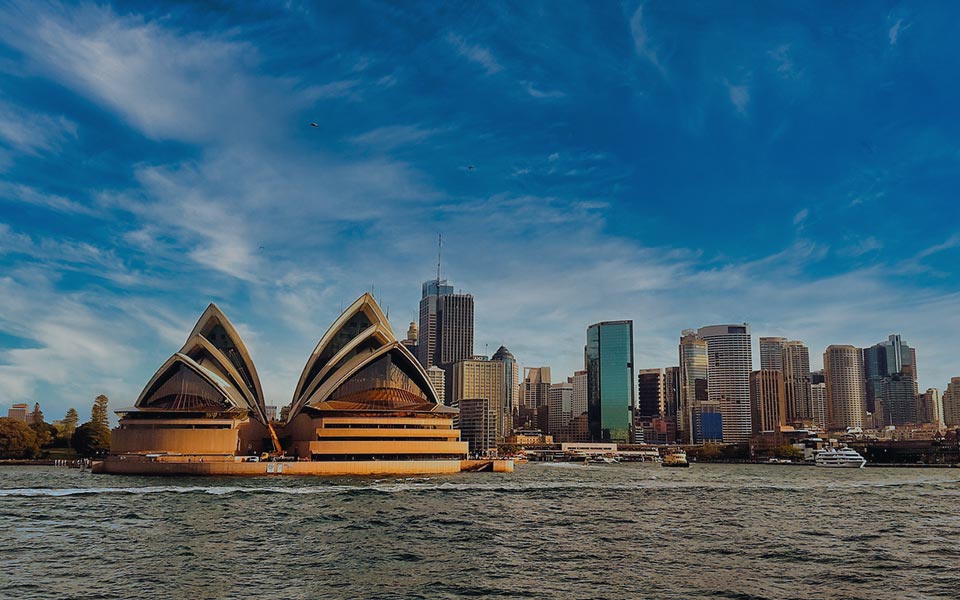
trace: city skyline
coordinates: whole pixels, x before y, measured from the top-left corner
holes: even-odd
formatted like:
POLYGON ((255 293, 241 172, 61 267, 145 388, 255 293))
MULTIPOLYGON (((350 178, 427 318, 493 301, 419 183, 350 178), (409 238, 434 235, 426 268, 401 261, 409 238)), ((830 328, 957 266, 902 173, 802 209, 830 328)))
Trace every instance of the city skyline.
POLYGON ((558 382, 582 368, 583 333, 589 323, 623 319, 636 321, 635 368, 674 367, 680 331, 707 323, 750 323, 753 334, 804 341, 814 370, 832 343, 867 348, 895 332, 919 350, 919 389, 944 388, 960 369, 952 354, 952 332, 960 328, 960 292, 956 285, 960 233, 952 219, 956 120, 947 117, 958 85, 939 73, 958 59, 946 51, 959 8, 945 5, 923 12, 825 4, 808 15, 748 4, 699 7, 646 3, 546 11, 534 3, 502 10, 474 5, 436 17, 427 5, 398 8, 389 26, 368 19, 362 6, 337 12, 248 5, 216 16, 183 6, 12 3, 0 10, 3 95, 0 106, 0 395, 5 403, 39 401, 52 418, 103 393, 125 406, 191 326, 189 317, 213 301, 230 314, 255 358, 269 404, 287 404, 304 354, 353 297, 374 287, 397 332, 416 321, 421 283, 436 273, 436 234, 444 234, 442 275, 476 298, 474 353, 490 353, 504 344, 523 366, 551 366, 558 382), (536 20, 531 41, 503 34, 536 20), (689 23, 697 10, 710 26, 698 34, 689 23))

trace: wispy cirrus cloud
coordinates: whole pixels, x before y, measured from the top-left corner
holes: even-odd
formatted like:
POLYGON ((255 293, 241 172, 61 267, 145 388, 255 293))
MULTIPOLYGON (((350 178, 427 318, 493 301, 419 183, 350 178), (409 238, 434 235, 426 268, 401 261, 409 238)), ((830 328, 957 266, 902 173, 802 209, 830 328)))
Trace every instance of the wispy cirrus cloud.
POLYGON ((457 52, 462 57, 482 67, 488 75, 492 75, 501 71, 503 67, 488 48, 468 42, 463 36, 451 32, 446 35, 445 39, 457 52))
POLYGON ((637 55, 649 62, 660 74, 665 76, 667 72, 665 67, 662 63, 657 50, 649 36, 644 18, 644 7, 641 3, 635 10, 631 16, 629 21, 630 31, 637 55))
POLYGON ((77 136, 77 124, 64 117, 33 112, 0 100, 0 145, 6 145, 16 151, 32 155, 55 152, 64 141, 77 136))

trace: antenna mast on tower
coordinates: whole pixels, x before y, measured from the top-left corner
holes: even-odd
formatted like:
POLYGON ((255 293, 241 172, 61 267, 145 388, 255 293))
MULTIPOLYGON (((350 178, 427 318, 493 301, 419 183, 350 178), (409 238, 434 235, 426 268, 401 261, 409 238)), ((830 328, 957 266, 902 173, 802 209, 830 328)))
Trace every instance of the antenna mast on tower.
POLYGON ((436 279, 437 287, 437 294, 439 294, 439 288, 441 277, 441 268, 442 246, 442 234, 438 234, 438 252, 437 275, 437 281, 436 279))

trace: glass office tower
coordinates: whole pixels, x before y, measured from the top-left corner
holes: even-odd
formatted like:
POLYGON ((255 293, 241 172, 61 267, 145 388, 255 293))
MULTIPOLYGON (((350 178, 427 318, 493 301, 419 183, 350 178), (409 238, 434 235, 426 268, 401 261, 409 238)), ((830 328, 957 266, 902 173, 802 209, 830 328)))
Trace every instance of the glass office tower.
POLYGON ((635 395, 633 363, 633 323, 629 320, 596 323, 588 328, 585 352, 588 392, 588 420, 591 440, 601 442, 629 442, 632 425, 632 410, 635 405, 635 395))

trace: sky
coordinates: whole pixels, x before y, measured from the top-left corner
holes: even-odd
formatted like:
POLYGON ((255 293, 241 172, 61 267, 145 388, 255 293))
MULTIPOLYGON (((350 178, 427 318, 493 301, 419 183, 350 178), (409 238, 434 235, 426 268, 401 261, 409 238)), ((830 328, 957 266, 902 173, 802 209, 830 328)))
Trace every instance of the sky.
POLYGON ((715 2, 354 2, 50 3, 35 1, 0 3, 0 404, 39 401, 49 421, 73 406, 85 417, 96 394, 108 394, 113 409, 131 405, 153 372, 181 345, 208 302, 216 302, 240 330, 261 375, 268 404, 286 405, 309 353, 340 311, 365 291, 375 292, 401 338, 416 315, 422 281, 436 277, 437 235, 443 233, 443 276, 476 299, 476 353, 491 354, 504 343, 524 366, 551 365, 555 380, 581 368, 586 325, 603 320, 633 319, 637 369, 675 365, 680 330, 711 324, 749 322, 755 337, 773 334, 807 342, 816 369, 828 344, 872 345, 897 332, 918 350, 920 388, 943 387, 960 369, 955 346, 960 323, 960 211, 955 197, 960 186, 960 55, 956 51, 957 3, 715 2))

